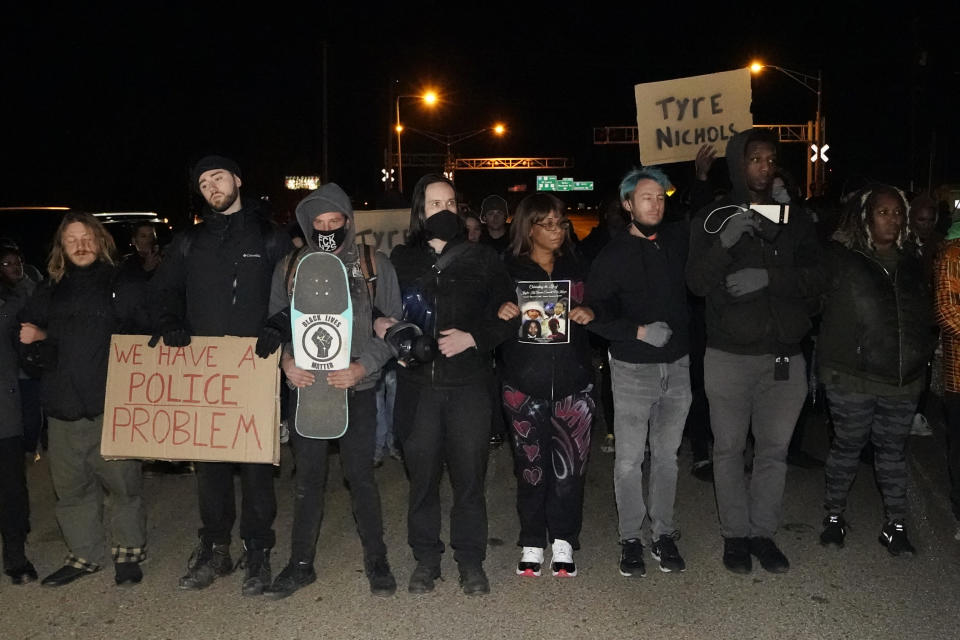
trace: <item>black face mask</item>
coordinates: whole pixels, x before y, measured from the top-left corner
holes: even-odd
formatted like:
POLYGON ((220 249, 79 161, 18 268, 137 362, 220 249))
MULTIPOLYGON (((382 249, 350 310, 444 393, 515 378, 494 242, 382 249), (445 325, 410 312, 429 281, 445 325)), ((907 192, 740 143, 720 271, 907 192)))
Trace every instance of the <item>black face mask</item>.
POLYGON ((464 224, 460 217, 454 212, 447 210, 443 210, 426 219, 424 223, 424 229, 427 240, 438 239, 447 242, 451 240, 464 231, 464 224))
POLYGON ((662 223, 658 223, 655 225, 647 225, 640 222, 634 219, 632 222, 635 228, 645 236, 648 237, 656 233, 662 223))
POLYGON ((341 227, 329 232, 322 232, 314 229, 312 233, 313 242, 318 246, 319 251, 333 253, 342 246, 346 236, 346 224, 341 227))

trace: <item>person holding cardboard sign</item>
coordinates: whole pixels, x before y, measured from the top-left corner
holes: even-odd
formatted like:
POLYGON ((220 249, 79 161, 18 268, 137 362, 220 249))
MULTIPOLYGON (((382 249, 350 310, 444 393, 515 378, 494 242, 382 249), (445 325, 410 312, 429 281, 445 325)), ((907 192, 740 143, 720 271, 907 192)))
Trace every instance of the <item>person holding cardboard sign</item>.
POLYGON ((146 515, 141 496, 142 480, 139 460, 105 460, 100 451, 110 341, 112 333, 138 333, 147 324, 142 285, 121 276, 114 262, 116 251, 111 235, 97 219, 86 213, 67 212, 56 233, 48 267, 50 280, 39 287, 21 315, 20 343, 23 363, 41 375, 41 402, 48 418, 51 477, 57 495, 56 516, 69 552, 63 567, 43 579, 43 586, 62 586, 99 570, 106 559, 104 523, 109 520, 113 544, 116 584, 136 584, 143 578, 139 563, 146 558, 146 515), (106 520, 104 516, 104 491, 109 497, 106 520))
MULTIPOLYGON (((161 336, 166 347, 188 347, 192 335, 258 337, 258 350, 276 351, 281 341, 267 322, 270 283, 274 267, 292 246, 290 237, 262 215, 255 201, 242 200, 240 169, 235 161, 221 156, 207 156, 198 161, 192 172, 192 186, 209 205, 202 222, 175 236, 150 283, 154 293, 157 336, 151 342, 152 347, 161 336)), ((179 582, 180 589, 195 590, 206 588, 219 576, 229 575, 234 568, 229 549, 236 514, 233 473, 234 464, 218 462, 195 462, 201 523, 199 544, 188 562, 188 572, 179 582)), ((242 506, 239 532, 244 544, 245 575, 241 592, 247 596, 260 595, 271 580, 269 553, 276 540, 272 527, 276 512, 272 464, 244 463, 240 467, 242 506)))

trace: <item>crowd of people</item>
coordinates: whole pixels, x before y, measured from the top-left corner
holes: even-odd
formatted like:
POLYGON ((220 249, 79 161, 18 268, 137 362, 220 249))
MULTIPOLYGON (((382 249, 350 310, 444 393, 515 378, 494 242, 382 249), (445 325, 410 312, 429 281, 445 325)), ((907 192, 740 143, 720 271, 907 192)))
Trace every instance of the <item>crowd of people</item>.
MULTIPOLYGON (((39 404, 46 419, 57 518, 69 556, 41 584, 57 588, 94 573, 113 560, 116 584, 138 584, 148 552, 141 461, 104 459, 99 451, 110 337, 116 333, 141 333, 169 347, 186 347, 194 335, 255 337, 258 357, 280 352, 280 367, 293 405, 320 384, 346 392, 350 424, 337 443, 372 595, 391 596, 398 587, 388 559, 375 469, 387 454, 403 461, 410 482, 406 537, 415 562, 406 589, 426 595, 441 576, 441 483, 445 470, 452 488, 449 541, 465 595, 488 594, 485 480, 491 441, 510 440, 517 486, 519 577, 541 577, 547 560, 553 577, 576 577, 586 473, 598 408, 609 430, 602 450, 613 452, 621 573, 628 578, 645 575, 645 547, 661 572, 685 571, 675 518, 679 449, 686 430, 694 450, 694 474, 715 484, 724 566, 733 573, 750 573, 754 557, 767 572, 786 573, 791 563, 776 542, 788 465, 805 407, 824 387, 832 435, 826 463, 822 544, 844 546, 847 497, 862 456, 870 448, 885 512, 877 540, 894 556, 909 555, 906 444, 933 379, 943 379, 952 503, 960 516, 960 220, 938 238, 936 202, 922 195, 910 201, 897 187, 872 183, 850 196, 836 225, 823 234, 824 217, 805 204, 777 162, 777 140, 762 128, 734 135, 725 150, 730 190, 717 194, 708 180, 716 151, 704 146, 688 193, 667 198, 673 181, 660 167, 627 171, 593 234, 576 239, 564 202, 547 192, 526 196, 510 215, 508 200, 495 194, 483 199, 480 216, 459 213, 454 182, 436 173, 422 177, 411 192, 409 235, 389 256, 358 242, 351 198, 334 182, 319 187, 296 206, 299 245, 260 212, 258 201, 241 197, 242 169, 229 157, 206 156, 192 169, 192 186, 207 205, 201 222, 178 234, 161 254, 149 227, 134 229, 132 253, 119 262, 112 236, 94 216, 68 211, 56 234, 45 278, 29 278, 17 247, 0 246, 0 381, 0 521, 4 571, 16 585, 39 579, 26 554, 29 513, 24 467, 25 442, 37 442, 28 396, 39 378, 39 404), (335 255, 346 267, 353 326, 348 368, 313 372, 298 366, 291 345, 290 319, 296 266, 318 251, 335 255), (563 292, 533 306, 520 299, 526 289, 563 292)), ((194 462, 200 527, 179 588, 197 591, 243 567, 242 595, 284 598, 317 580, 314 564, 323 514, 329 440, 317 438, 288 411, 289 439, 296 467, 289 560, 276 576, 271 568, 277 500, 271 464, 194 462), (240 478, 240 563, 230 549, 236 520, 235 468, 240 478)))

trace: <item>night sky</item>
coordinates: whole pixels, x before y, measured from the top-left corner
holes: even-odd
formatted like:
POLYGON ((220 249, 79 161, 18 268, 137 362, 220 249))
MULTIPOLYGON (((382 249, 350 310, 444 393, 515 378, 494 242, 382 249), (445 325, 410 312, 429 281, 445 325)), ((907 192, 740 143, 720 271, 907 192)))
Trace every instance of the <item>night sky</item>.
MULTIPOLYGON (((664 10, 594 2, 578 10, 540 3, 459 3, 392 3, 403 12, 364 8, 283 8, 277 2, 247 13, 228 8, 229 3, 181 5, 146 2, 44 10, 33 6, 6 7, 0 21, 3 100, 0 206, 59 204, 91 210, 153 210, 179 221, 194 205, 186 177, 191 162, 210 151, 235 156, 244 170, 244 193, 268 194, 283 207, 282 175, 321 170, 324 42, 328 53, 329 175, 356 198, 374 200, 383 192, 379 177, 393 112, 392 87, 409 94, 431 85, 441 92, 443 104, 433 111, 402 101, 402 121, 424 130, 454 135, 505 121, 510 133, 500 140, 483 134, 455 147, 458 156, 573 156, 577 168, 559 173, 598 182, 597 201, 638 158, 637 148, 593 146, 593 126, 635 124, 633 84, 741 68, 754 58, 812 74, 822 68, 832 191, 858 176, 921 187, 930 180, 930 135, 935 136, 932 183, 960 182, 955 149, 960 142, 955 111, 960 101, 960 70, 946 15, 879 14, 867 4, 815 14, 791 2, 793 13, 757 8, 730 15, 727 3, 712 3, 713 10, 664 10)), ((816 96, 784 75, 769 69, 753 80, 755 123, 798 123, 813 119, 816 96)), ((458 172, 458 184, 472 200, 520 181, 532 184, 536 172, 458 172)), ((411 133, 404 137, 404 151, 441 152, 442 146, 411 133)), ((692 169, 687 164, 667 168, 681 183, 692 169)), ((800 174, 799 148, 785 158, 791 171, 800 174)), ((404 176, 409 189, 420 170, 409 169, 404 176)))

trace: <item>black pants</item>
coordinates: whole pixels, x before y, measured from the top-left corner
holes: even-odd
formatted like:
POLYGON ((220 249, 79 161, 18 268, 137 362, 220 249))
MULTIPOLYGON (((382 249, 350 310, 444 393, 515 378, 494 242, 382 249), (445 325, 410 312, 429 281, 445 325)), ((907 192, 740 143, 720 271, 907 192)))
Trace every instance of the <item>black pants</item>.
POLYGON ((410 483, 408 517, 408 541, 418 562, 439 565, 444 546, 440 539, 441 522, 439 484, 445 463, 452 487, 453 503, 450 515, 450 543, 454 550, 454 559, 461 564, 478 564, 485 559, 487 536, 487 520, 484 486, 488 455, 491 403, 487 380, 458 387, 440 388, 415 384, 401 375, 398 382, 395 410, 395 422, 410 483))
POLYGON ((3 569, 16 569, 26 564, 25 543, 29 528, 29 504, 25 473, 23 438, 19 436, 0 439, 0 535, 3 545, 3 569))
POLYGON ((236 464, 221 462, 196 462, 195 467, 198 488, 199 506, 202 525, 198 532, 203 544, 229 544, 231 540, 231 531, 236 518, 236 504, 233 473, 235 466, 239 467, 242 493, 240 535, 248 547, 269 549, 275 545, 275 533, 272 528, 277 509, 274 488, 273 466, 269 464, 249 463, 236 464))
POLYGON ((960 393, 945 392, 944 397, 947 419, 947 461, 950 483, 950 497, 954 516, 960 523, 960 393))
MULTIPOLYGON (((376 404, 375 389, 351 392, 349 396, 349 425, 344 435, 338 439, 342 470, 350 491, 353 512, 366 561, 387 555, 384 542, 380 495, 374 476, 373 455, 376 427, 376 404)), ((328 467, 328 449, 330 440, 302 437, 291 424, 290 442, 296 459, 296 475, 294 505, 294 518, 291 539, 291 562, 312 563, 315 557, 317 541, 324 511, 324 496, 328 467)))

